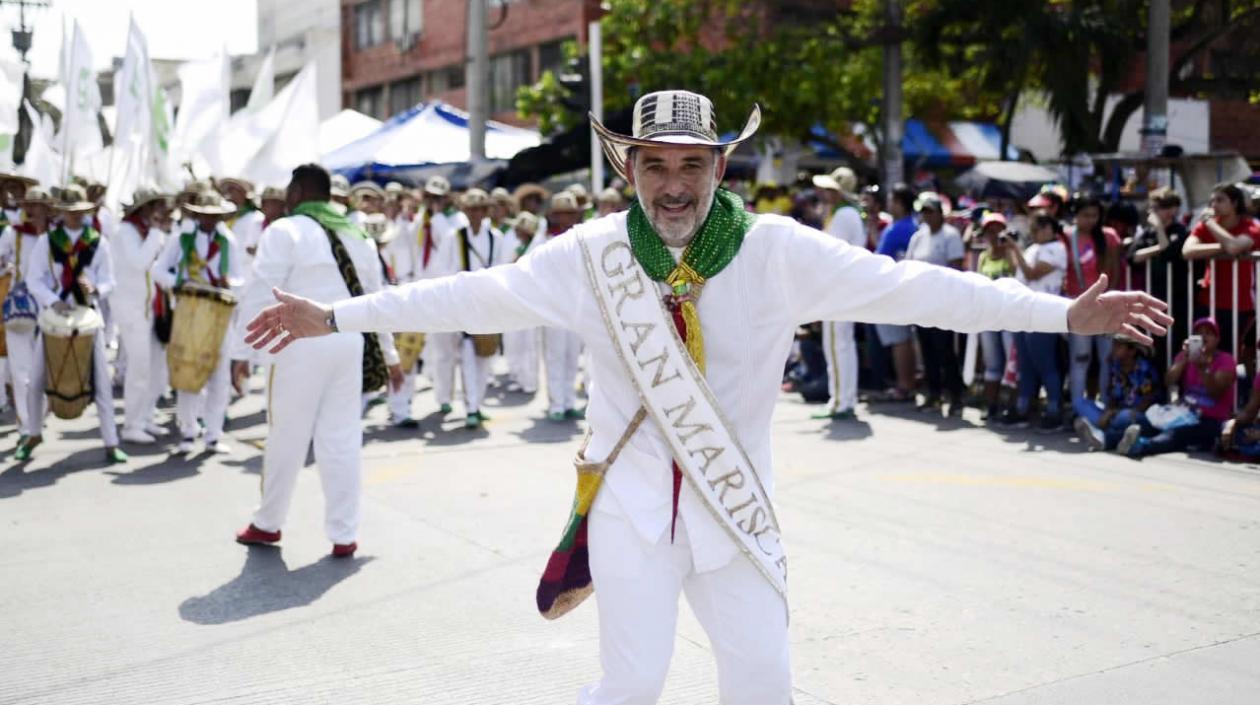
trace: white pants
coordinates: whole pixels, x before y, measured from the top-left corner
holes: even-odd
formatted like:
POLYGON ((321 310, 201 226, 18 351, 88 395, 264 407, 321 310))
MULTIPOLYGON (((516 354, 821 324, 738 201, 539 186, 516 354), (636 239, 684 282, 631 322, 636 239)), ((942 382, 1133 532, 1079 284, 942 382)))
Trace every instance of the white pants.
POLYGON ((602 676, 599 682, 581 689, 578 705, 651 705, 657 702, 668 671, 676 635, 679 596, 682 592, 709 639, 717 663, 720 705, 790 705, 791 695, 787 617, 783 599, 742 553, 723 568, 696 574, 683 520, 679 519, 676 538, 672 544, 667 531, 655 545, 647 545, 625 519, 601 512, 591 512, 588 528, 590 563, 598 612, 602 676))
POLYGON ((576 408, 576 391, 575 386, 578 370, 578 362, 581 351, 581 339, 574 333, 565 329, 543 327, 544 354, 550 413, 561 412, 576 408))
POLYGON ((538 371, 539 359, 538 347, 539 335, 537 327, 525 330, 511 331, 503 334, 503 347, 508 363, 510 377, 527 393, 533 393, 537 390, 539 379, 538 371))
POLYGON ((391 421, 396 423, 412 418, 413 408, 413 402, 416 386, 416 376, 413 369, 405 373, 403 382, 398 390, 389 389, 388 394, 388 405, 391 421))
POLYGON ((198 418, 203 419, 205 426, 205 441, 209 443, 218 441, 221 437, 230 394, 230 361, 225 340, 221 348, 219 360, 205 385, 200 392, 195 393, 178 390, 177 395, 176 415, 181 436, 185 439, 195 438, 198 431, 198 418))
POLYGON ((118 323, 120 354, 125 356, 127 365, 124 381, 124 406, 125 416, 124 429, 131 431, 142 431, 153 422, 158 399, 167 386, 167 364, 164 350, 153 331, 152 321, 142 312, 128 309, 144 307, 142 302, 133 306, 115 305, 115 314, 118 323))
POLYGON ((461 344, 461 357, 460 362, 461 376, 465 397, 465 404, 467 413, 479 412, 489 379, 493 357, 481 357, 475 354, 473 340, 469 337, 464 337, 461 344))
POLYGON ((854 339, 854 324, 850 322, 829 322, 822 323, 824 353, 827 365, 830 399, 827 409, 830 413, 853 410, 857 402, 858 372, 858 357, 854 339))
POLYGON ((423 353, 425 357, 425 368, 433 384, 435 400, 440 404, 451 404, 453 397, 455 368, 459 358, 462 333, 433 333, 426 335, 425 349, 423 353))
POLYGON ((362 427, 357 404, 361 394, 362 334, 342 333, 319 338, 296 341, 271 368, 268 411, 269 426, 262 472, 262 497, 252 523, 263 531, 279 531, 285 522, 299 470, 303 467, 312 441, 325 498, 325 532, 332 543, 347 544, 356 540, 360 517, 361 485, 360 458, 362 427))
POLYGON ((20 434, 29 436, 39 434, 45 412, 45 396, 42 384, 36 384, 34 376, 36 367, 35 360, 37 353, 42 359, 42 350, 39 346, 38 332, 34 331, 26 333, 17 333, 5 330, 8 353, 8 369, 12 381, 15 407, 20 434))
POLYGON ((1105 395, 1109 382, 1109 360, 1113 340, 1107 335, 1099 335, 1091 336, 1072 333, 1069 337, 1070 363, 1069 372, 1069 387, 1072 400, 1067 404, 1070 409, 1075 400, 1085 397, 1087 386, 1087 376, 1093 351, 1097 351, 1099 366, 1098 391, 1105 395))
MULTIPOLYGON (((106 343, 104 334, 101 330, 94 338, 93 369, 94 401, 99 419, 101 436, 105 447, 117 447, 119 441, 113 406, 111 379, 106 354, 106 343)), ((41 333, 37 338, 32 377, 33 383, 41 390, 45 389, 46 371, 44 337, 41 333)), ((42 435, 43 419, 42 415, 32 420, 33 432, 29 435, 42 435)))

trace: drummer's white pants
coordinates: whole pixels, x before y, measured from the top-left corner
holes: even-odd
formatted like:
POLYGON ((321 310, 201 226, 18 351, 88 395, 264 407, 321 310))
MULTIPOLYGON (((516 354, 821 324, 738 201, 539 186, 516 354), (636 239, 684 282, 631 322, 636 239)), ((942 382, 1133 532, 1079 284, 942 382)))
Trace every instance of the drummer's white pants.
POLYGON ((38 335, 36 331, 21 333, 5 330, 8 353, 9 371, 12 381, 14 398, 20 433, 24 435, 38 435, 45 415, 45 396, 42 384, 36 384, 34 380, 35 362, 37 351, 42 355, 38 345, 38 335))
POLYGON ((360 453, 362 442, 362 425, 358 409, 362 383, 361 373, 363 336, 356 333, 340 333, 318 338, 298 340, 282 353, 272 367, 268 411, 269 425, 262 470, 262 497, 253 519, 254 525, 266 531, 279 531, 285 522, 299 470, 305 465, 308 448, 313 444, 325 497, 325 533, 333 543, 350 543, 356 539, 360 514, 360 453))
POLYGON ((680 517, 674 542, 667 530, 654 545, 647 544, 625 518, 598 511, 590 514, 588 529, 590 564, 599 623, 601 679, 579 692, 578 705, 654 705, 660 696, 673 652, 680 595, 685 595, 689 606, 708 636, 717 666, 719 701, 722 705, 789 705, 791 698, 787 612, 782 597, 742 553, 718 570, 696 573, 684 523, 680 517))
POLYGON ((227 340, 221 347, 219 361, 200 392, 177 391, 176 417, 181 435, 184 439, 196 438, 198 430, 198 417, 204 421, 205 443, 217 442, 221 437, 230 394, 230 361, 227 351, 227 340))
MULTIPOLYGON (((102 440, 106 447, 117 447, 119 442, 118 433, 113 409, 112 386, 106 354, 105 335, 94 335, 93 369, 94 401, 98 415, 102 440)), ((36 337, 36 346, 32 379, 40 390, 45 389, 46 371, 45 363, 44 336, 41 334, 36 337)), ((36 431, 30 435, 42 435, 43 419, 42 415, 33 421, 36 431)))
POLYGON ((440 404, 451 404, 453 397, 455 368, 460 355, 461 333, 427 333, 424 352, 425 358, 425 369, 433 384, 435 400, 440 404))
POLYGON ((561 412, 576 408, 576 391, 575 387, 578 371, 578 363, 581 350, 581 339, 574 333, 565 329, 543 327, 544 355, 546 370, 550 413, 561 412))
POLYGON ((830 399, 827 409, 829 413, 854 410, 857 402, 858 372, 858 357, 854 337, 854 324, 850 322, 829 322, 822 323, 824 353, 827 365, 830 399))
POLYGON ((416 387, 416 376, 413 370, 405 373, 403 382, 398 390, 390 389, 388 393, 388 405, 391 421, 395 423, 403 421, 412 417, 414 396, 416 387))
POLYGON ((539 363, 539 335, 537 327, 524 330, 511 331, 503 333, 503 346, 511 377, 526 393, 533 393, 537 390, 539 379, 538 367, 539 363))
POLYGON ((481 357, 476 354, 472 338, 464 337, 461 344, 461 380, 464 388, 466 412, 470 413, 479 412, 486 390, 492 365, 493 357, 481 357))
POLYGON ((142 431, 154 421, 157 402, 167 385, 167 363, 163 348, 153 331, 153 323, 144 313, 144 303, 121 302, 115 300, 114 313, 117 321, 121 351, 128 361, 124 378, 124 406, 125 416, 124 429, 131 431, 142 431))

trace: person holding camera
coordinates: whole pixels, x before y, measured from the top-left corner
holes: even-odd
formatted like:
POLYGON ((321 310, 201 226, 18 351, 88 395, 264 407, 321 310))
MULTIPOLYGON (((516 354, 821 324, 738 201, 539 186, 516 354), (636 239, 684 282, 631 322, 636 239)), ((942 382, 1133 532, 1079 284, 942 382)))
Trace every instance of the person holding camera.
MULTIPOLYGON (((1008 221, 1003 214, 996 212, 987 212, 979 220, 979 230, 980 240, 985 247, 978 255, 976 271, 992 280, 1015 276, 1016 269, 1007 251, 1018 247, 1018 233, 1007 229, 1008 221)), ((984 382, 985 420, 996 421, 1000 419, 999 403, 1000 385, 1006 369, 1009 352, 1014 345, 1014 333, 1007 331, 987 331, 980 334, 979 338, 984 366, 983 378, 984 382)))
MULTIPOLYGON (((1016 333, 1015 338, 1019 368, 1019 385, 1016 408, 1004 415, 1003 422, 1009 425, 1027 425, 1033 401, 1043 386, 1048 400, 1041 417, 1040 429, 1047 432, 1060 429, 1062 422, 1062 379, 1056 356, 1058 336, 1052 333, 1016 333)), ((1023 252, 1017 246, 1007 246, 1007 253, 1019 281, 1036 292, 1061 295, 1068 261, 1066 248, 1061 240, 1061 224, 1049 213, 1039 213, 1032 220, 1033 243, 1023 252)))
POLYGON ((1218 324, 1212 318, 1202 318, 1195 321, 1192 328, 1193 334, 1183 343, 1183 350, 1175 358, 1166 375, 1167 387, 1180 387, 1180 401, 1194 413, 1197 421, 1158 431, 1153 437, 1145 435, 1142 426, 1135 424, 1127 428, 1117 448, 1119 452, 1134 457, 1179 451, 1191 448, 1210 449, 1215 443, 1226 421, 1231 418, 1235 404, 1236 362, 1232 355, 1219 349, 1220 335, 1218 324))

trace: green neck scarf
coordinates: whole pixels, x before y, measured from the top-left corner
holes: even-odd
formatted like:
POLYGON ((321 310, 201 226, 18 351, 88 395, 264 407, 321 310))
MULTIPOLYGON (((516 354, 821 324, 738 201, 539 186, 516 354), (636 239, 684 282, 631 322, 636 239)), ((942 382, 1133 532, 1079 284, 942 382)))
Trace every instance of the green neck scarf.
POLYGON ((719 188, 711 207, 699 230, 685 249, 680 262, 676 262, 672 254, 651 225, 640 203, 636 200, 628 214, 628 232, 633 254, 651 279, 667 283, 674 293, 666 299, 671 311, 677 310, 679 331, 689 353, 703 374, 705 367, 704 345, 696 302, 706 281, 723 270, 735 257, 745 236, 755 222, 756 216, 746 211, 742 200, 734 193, 719 188))
POLYGON ((301 203, 291 211, 291 215, 303 215, 314 219, 321 227, 334 232, 345 232, 365 240, 370 239, 368 234, 363 229, 352 223, 346 215, 338 212, 329 201, 306 201, 301 203))

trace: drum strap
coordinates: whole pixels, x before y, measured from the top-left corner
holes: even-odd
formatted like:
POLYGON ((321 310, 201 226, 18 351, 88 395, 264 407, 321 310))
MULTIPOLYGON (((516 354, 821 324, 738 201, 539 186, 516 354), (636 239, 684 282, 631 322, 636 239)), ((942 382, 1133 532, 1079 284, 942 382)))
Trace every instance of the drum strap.
MULTIPOLYGON (((366 393, 375 391, 388 384, 388 373, 380 343, 376 333, 372 332, 365 332, 362 362, 362 391, 366 393)), ((326 234, 340 274, 351 296, 356 298, 365 294, 356 269, 348 251, 345 246, 333 231, 320 225, 326 234)))

